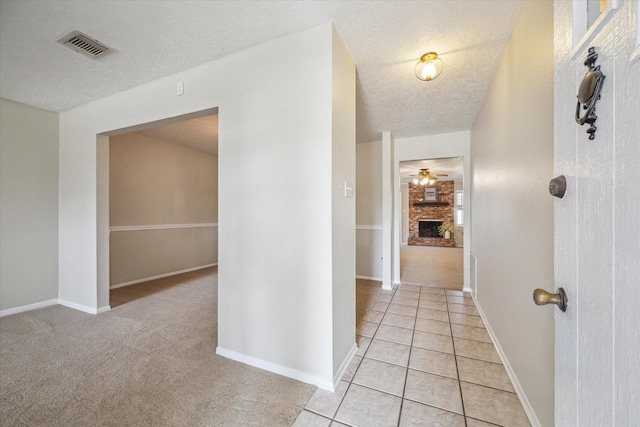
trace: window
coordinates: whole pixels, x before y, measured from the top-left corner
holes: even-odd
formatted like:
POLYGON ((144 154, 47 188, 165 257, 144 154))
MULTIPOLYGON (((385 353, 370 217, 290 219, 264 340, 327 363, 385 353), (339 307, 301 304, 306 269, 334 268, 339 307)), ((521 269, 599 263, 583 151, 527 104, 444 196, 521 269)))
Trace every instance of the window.
POLYGON ((455 211, 455 226, 460 226, 460 227, 464 225, 464 210, 461 208, 457 208, 455 211))
POLYGON ((464 202, 464 194, 462 190, 456 190, 455 193, 455 204, 456 208, 454 212, 455 226, 462 227, 464 223, 464 212, 463 208, 464 202))
POLYGON ((606 11, 607 5, 607 0, 587 0, 587 29, 591 27, 595 22, 602 12, 606 11))
POLYGON ((572 53, 572 58, 575 59, 583 54, 596 36, 619 8, 623 0, 573 0, 573 16, 572 21, 573 41, 574 49, 572 53))

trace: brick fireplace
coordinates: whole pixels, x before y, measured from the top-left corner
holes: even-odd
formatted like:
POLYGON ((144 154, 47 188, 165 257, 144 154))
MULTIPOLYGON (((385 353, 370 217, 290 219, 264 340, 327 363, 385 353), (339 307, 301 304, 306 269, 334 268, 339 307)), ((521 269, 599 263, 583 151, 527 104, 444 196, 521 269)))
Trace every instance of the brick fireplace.
POLYGON ((436 201, 425 200, 425 187, 411 183, 408 184, 409 192, 408 202, 409 222, 409 229, 408 244, 413 245, 428 246, 451 247, 455 247, 455 240, 452 235, 450 239, 446 239, 433 232, 434 228, 437 232, 437 226, 441 225, 443 221, 447 220, 453 224, 454 218, 454 181, 443 181, 433 185, 437 190, 437 194, 436 201))

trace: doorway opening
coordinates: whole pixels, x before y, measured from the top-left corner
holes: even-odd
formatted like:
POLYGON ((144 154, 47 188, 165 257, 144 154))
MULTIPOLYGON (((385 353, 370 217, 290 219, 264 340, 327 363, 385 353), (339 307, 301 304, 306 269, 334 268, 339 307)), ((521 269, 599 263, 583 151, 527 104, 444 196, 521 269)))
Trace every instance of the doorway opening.
MULTIPOLYGON (((106 195, 108 202, 108 282, 110 305, 115 307, 129 301, 113 297, 111 290, 152 281, 165 278, 169 286, 177 275, 217 266, 218 256, 218 184, 218 115, 215 109, 111 132, 101 141, 107 143, 106 149, 101 150, 103 168, 108 171, 106 195)), ((140 292, 126 292, 134 300, 140 292)), ((158 291, 167 287, 159 286, 158 291)))
POLYGON ((402 283, 430 286, 461 290, 464 286, 463 252, 464 242, 464 163, 461 157, 401 161, 399 166, 402 201, 400 264, 400 278, 402 283))

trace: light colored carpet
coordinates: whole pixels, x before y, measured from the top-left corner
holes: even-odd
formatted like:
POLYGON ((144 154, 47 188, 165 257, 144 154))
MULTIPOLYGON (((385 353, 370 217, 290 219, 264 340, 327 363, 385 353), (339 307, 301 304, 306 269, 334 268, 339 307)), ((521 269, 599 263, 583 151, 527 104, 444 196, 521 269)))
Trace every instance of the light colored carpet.
POLYGON ((8 426, 290 426, 313 393, 316 387, 239 363, 216 355, 217 335, 217 270, 213 268, 113 290, 111 294, 112 310, 96 316, 86 314, 61 306, 55 306, 0 318, 0 425, 8 426))
POLYGON ((452 248, 421 246, 413 246, 407 245, 401 247, 400 253, 401 257, 401 282, 404 284, 415 284, 452 289, 462 290, 464 282, 463 273, 463 248, 452 248))

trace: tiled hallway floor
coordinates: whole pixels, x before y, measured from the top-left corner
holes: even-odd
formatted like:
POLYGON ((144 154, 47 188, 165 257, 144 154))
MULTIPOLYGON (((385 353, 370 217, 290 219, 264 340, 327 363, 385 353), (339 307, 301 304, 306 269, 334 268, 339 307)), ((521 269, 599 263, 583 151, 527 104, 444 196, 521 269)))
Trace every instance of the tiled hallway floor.
POLYGON ((412 285, 401 285, 393 291, 383 291, 377 282, 357 281, 357 342, 359 349, 335 393, 318 389, 297 419, 294 426, 452 426, 470 427, 498 425, 513 427, 530 425, 523 409, 471 297, 463 292, 412 285))

